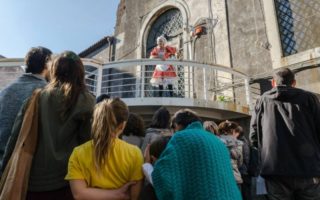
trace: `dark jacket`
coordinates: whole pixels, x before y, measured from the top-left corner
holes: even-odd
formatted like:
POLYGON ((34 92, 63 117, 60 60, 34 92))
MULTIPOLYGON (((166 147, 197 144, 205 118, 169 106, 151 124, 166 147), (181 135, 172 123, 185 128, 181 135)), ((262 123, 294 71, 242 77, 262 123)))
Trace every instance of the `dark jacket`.
POLYGON ((301 89, 285 86, 279 86, 267 92, 257 101, 254 111, 252 115, 250 131, 250 142, 256 147, 261 146, 261 175, 275 175, 301 177, 309 177, 320 176, 320 105, 319 101, 315 95, 301 89))
POLYGON ((241 166, 239 168, 240 173, 244 175, 248 175, 248 171, 250 159, 250 147, 249 142, 245 136, 242 136, 238 138, 239 140, 243 142, 243 152, 242 150, 243 156, 243 162, 241 166))

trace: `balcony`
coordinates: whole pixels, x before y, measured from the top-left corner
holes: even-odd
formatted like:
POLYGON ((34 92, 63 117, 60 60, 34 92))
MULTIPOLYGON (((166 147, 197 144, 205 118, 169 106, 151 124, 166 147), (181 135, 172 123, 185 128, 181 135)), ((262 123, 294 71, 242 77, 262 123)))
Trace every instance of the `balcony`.
MULTIPOLYGON (((106 93, 114 97, 117 96, 122 98, 129 106, 131 111, 138 113, 144 117, 146 121, 150 120, 153 113, 160 106, 166 106, 172 113, 181 108, 189 108, 195 110, 202 118, 219 120, 248 118, 250 109, 254 100, 252 95, 254 89, 249 85, 250 81, 250 77, 243 73, 221 65, 202 63, 186 60, 168 60, 164 61, 157 59, 145 59, 125 60, 107 63, 100 63, 99 61, 91 59, 83 59, 86 71, 86 83, 89 90, 96 96, 106 93), (172 64, 175 68, 179 79, 173 88, 173 97, 169 96, 169 90, 164 88, 163 97, 157 96, 157 89, 150 84, 154 66, 158 64, 172 64)), ((13 80, 23 72, 20 66, 24 64, 22 59, 2 59, 0 62, 1 87, 13 80), (14 78, 5 78, 10 76, 14 78)))

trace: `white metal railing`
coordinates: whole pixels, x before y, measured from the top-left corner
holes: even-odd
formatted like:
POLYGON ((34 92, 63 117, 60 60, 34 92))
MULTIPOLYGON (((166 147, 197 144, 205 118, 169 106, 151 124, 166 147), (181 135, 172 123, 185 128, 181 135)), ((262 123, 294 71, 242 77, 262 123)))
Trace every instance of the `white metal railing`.
MULTIPOLYGON (((149 84, 156 64, 172 64, 175 68, 178 78, 176 84, 173 85, 173 98, 183 98, 199 100, 225 102, 229 102, 244 106, 252 106, 252 99, 250 81, 250 77, 243 73, 226 66, 198 62, 185 60, 169 60, 163 61, 159 59, 145 59, 125 60, 102 64, 92 59, 83 59, 85 65, 86 73, 86 83, 89 90, 97 96, 103 93, 107 93, 113 96, 118 96, 124 98, 148 98, 159 97, 159 89, 149 84)), ((12 72, 16 76, 20 75, 23 71, 11 71, 6 69, 23 66, 23 60, 12 59, 11 63, 10 59, 0 60, 0 80, 6 84, 0 85, 0 90, 7 84, 11 82, 5 78, 12 72)), ((163 93, 163 97, 170 97, 170 89, 164 88, 163 93)), ((179 100, 176 100, 177 104, 179 104, 179 100)))
MULTIPOLYGON (((123 98, 140 98, 159 97, 159 89, 151 85, 150 81, 154 69, 157 64, 172 64, 175 68, 178 78, 176 82, 173 86, 173 97, 180 98, 189 98, 210 101, 230 102, 247 106, 251 104, 250 78, 245 74, 228 67, 224 66, 185 60, 184 61, 176 60, 169 60, 163 61, 159 59, 137 59, 133 60, 125 60, 108 63, 97 66, 92 77, 87 76, 87 83, 91 81, 91 86, 94 85, 95 90, 91 90, 97 95, 107 93, 113 96, 119 96, 123 98)), ((163 97, 170 97, 170 89, 164 88, 163 93, 163 97)), ((90 65, 87 59, 86 65, 90 65)))

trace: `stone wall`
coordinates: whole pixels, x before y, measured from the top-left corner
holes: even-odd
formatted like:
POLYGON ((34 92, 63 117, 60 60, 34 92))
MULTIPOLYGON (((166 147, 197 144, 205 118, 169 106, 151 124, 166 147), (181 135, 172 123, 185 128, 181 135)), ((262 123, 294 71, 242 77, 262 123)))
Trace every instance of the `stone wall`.
MULTIPOLYGON (((273 68, 270 51, 273 47, 268 39, 268 32, 265 17, 271 14, 265 15, 265 2, 261 0, 246 2, 239 0, 214 0, 210 1, 204 0, 190 0, 186 1, 180 0, 121 0, 118 9, 115 36, 117 38, 116 51, 116 60, 129 59, 145 57, 145 50, 146 36, 150 27, 157 16, 170 7, 175 7, 179 9, 187 19, 184 19, 183 36, 184 45, 183 50, 184 59, 196 60, 202 62, 214 63, 230 67, 252 76, 264 74, 270 74, 273 68), (201 22, 204 22, 203 26, 207 31, 197 39, 190 37, 190 30, 201 22)), ((319 70, 313 70, 314 74, 310 75, 306 72, 301 72, 297 77, 301 87, 317 93, 319 70)), ((195 69, 194 78, 196 81, 194 85, 194 96, 200 97, 204 94, 199 83, 203 83, 202 70, 195 69)), ((243 89, 235 87, 226 93, 233 93, 236 99, 245 99, 243 89)), ((214 72, 208 72, 206 78, 209 88, 215 87, 215 76, 214 72)), ((265 88, 265 86, 256 84, 255 88, 265 88)), ((246 103, 236 100, 235 102, 241 104, 246 103)), ((210 95, 209 99, 216 98, 210 95)))
POLYGON ((312 92, 320 94, 320 89, 319 91, 320 85, 320 81, 319 83, 320 77, 320 69, 318 66, 318 68, 302 71, 296 74, 297 86, 298 87, 312 92))
MULTIPOLYGON (((183 47, 184 55, 184 59, 190 59, 202 62, 215 63, 234 68, 250 75, 254 75, 267 72, 272 69, 268 43, 264 22, 263 9, 261 1, 255 1, 255 6, 251 3, 244 3, 240 0, 227 1, 221 0, 212 0, 211 5, 205 0, 175 1, 143 0, 138 1, 134 0, 121 0, 119 5, 115 35, 117 39, 116 50, 116 59, 119 60, 144 57, 145 39, 141 36, 148 33, 148 27, 150 27, 154 19, 161 10, 166 9, 165 5, 175 6, 181 10, 188 19, 185 20, 187 24, 184 24, 184 41, 187 45, 183 47), (202 20, 203 26, 207 31, 197 39, 189 36, 192 27, 198 25, 202 20), (142 29, 146 23, 147 25, 145 30, 142 29), (154 14, 154 16, 149 15, 154 14)), ((209 84, 209 88, 214 86, 214 79, 213 72, 209 72, 206 78, 209 84)), ((202 96, 201 86, 194 85, 196 96, 202 96)), ((195 70, 195 79, 199 79, 202 75, 202 71, 195 70)), ((238 92, 235 88, 236 95, 242 95, 243 91, 238 92)))
POLYGON ((112 46, 108 46, 110 45, 109 44, 105 45, 101 48, 97 50, 89 55, 87 57, 96 59, 103 62, 104 63, 106 63, 113 59, 112 46))

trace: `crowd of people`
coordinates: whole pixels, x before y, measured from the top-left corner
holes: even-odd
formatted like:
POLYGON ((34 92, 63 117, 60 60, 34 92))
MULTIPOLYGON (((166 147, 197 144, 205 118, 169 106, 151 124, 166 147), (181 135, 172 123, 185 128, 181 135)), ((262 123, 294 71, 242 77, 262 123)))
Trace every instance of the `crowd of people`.
POLYGON ((274 88, 263 95, 257 102, 251 121, 249 142, 243 128, 236 122, 228 120, 217 123, 213 121, 203 121, 197 113, 187 108, 179 110, 171 115, 167 108, 161 106, 154 114, 148 127, 137 113, 131 113, 125 102, 119 98, 102 95, 96 99, 86 88, 84 80, 85 75, 82 61, 74 52, 66 51, 54 56, 48 48, 36 47, 30 50, 25 58, 27 72, 0 92, 0 167, 1 171, 0 198, 6 195, 14 196, 15 188, 3 187, 6 181, 11 181, 10 170, 21 171, 29 170, 25 182, 25 194, 22 198, 33 200, 42 199, 113 199, 205 200, 250 200, 254 198, 255 184, 252 180, 257 176, 265 178, 266 198, 273 200, 298 200, 320 199, 320 122, 320 103, 314 94, 294 87, 295 81, 293 72, 285 67, 275 71, 272 81, 274 88), (30 169, 21 169, 20 165, 15 165, 15 158, 22 152, 17 150, 29 146, 21 138, 27 131, 36 133, 35 150, 27 155, 32 158, 30 169), (29 115, 32 99, 36 96, 37 108, 32 115, 37 119, 35 123, 26 120, 29 115), (23 130, 26 125, 30 124, 30 130, 23 130))

